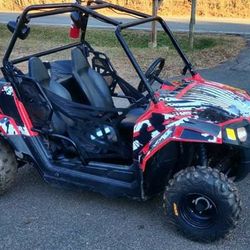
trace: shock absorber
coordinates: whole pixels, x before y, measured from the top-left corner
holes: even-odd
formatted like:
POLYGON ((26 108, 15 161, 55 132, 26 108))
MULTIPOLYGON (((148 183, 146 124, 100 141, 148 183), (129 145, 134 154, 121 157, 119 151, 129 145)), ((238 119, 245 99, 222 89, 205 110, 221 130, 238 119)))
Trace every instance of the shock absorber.
POLYGON ((208 164, 207 153, 206 148, 204 144, 200 144, 199 147, 199 164, 201 164, 203 166, 207 166, 208 164))

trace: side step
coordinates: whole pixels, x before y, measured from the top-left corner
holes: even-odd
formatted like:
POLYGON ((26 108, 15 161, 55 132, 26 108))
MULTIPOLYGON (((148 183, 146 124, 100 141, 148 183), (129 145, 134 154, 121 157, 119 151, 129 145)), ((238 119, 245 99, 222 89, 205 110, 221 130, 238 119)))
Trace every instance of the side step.
POLYGON ((60 166, 60 165, 52 163, 46 150, 38 137, 30 137, 26 138, 26 142, 32 154, 36 166, 43 177, 48 182, 63 185, 76 187, 89 190, 100 193, 106 196, 116 197, 120 197, 124 196, 134 198, 141 198, 141 181, 139 168, 135 166, 126 166, 95 162, 91 162, 87 165, 79 165, 79 169, 72 169, 60 166))

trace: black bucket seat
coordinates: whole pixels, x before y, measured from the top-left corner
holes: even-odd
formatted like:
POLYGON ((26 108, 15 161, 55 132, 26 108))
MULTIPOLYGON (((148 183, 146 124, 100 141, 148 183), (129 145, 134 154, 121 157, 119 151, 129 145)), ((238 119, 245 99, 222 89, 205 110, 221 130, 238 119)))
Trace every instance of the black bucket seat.
MULTIPOLYGON (((114 105, 110 90, 109 91, 108 85, 102 76, 97 72, 91 68, 89 64, 87 59, 79 48, 74 48, 71 53, 72 57, 72 67, 73 75, 77 81, 89 101, 90 105, 94 107, 107 109, 114 108, 114 105)), ((128 112, 125 118, 121 122, 121 128, 132 129, 138 117, 144 112, 144 108, 135 108, 128 112)))
MULTIPOLYGON (((67 100, 72 100, 71 96, 68 90, 59 83, 55 81, 51 80, 47 69, 41 60, 37 57, 33 57, 29 59, 28 68, 29 66, 29 76, 38 83, 39 83, 41 87, 47 89, 53 93, 67 100)), ((55 132, 62 134, 66 131, 66 123, 71 123, 70 119, 59 113, 53 113, 52 118, 52 126, 55 132)))

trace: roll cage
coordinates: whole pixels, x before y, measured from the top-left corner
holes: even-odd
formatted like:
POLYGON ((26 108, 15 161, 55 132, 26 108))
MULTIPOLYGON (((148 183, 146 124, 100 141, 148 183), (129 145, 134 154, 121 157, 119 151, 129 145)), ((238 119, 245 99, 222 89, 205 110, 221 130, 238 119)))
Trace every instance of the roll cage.
POLYGON ((154 92, 149 83, 143 71, 138 63, 121 33, 123 29, 131 28, 143 24, 155 21, 159 23, 166 34, 167 34, 176 50, 183 61, 185 66, 183 70, 184 76, 188 70, 192 76, 196 74, 191 63, 182 50, 170 29, 164 20, 158 16, 153 16, 123 7, 100 0, 88 0, 84 6, 78 1, 75 3, 34 5, 27 7, 17 19, 17 23, 8 47, 3 58, 3 72, 8 72, 8 68, 16 64, 26 61, 35 56, 38 57, 47 55, 64 50, 69 49, 82 44, 85 40, 85 36, 87 28, 89 17, 91 17, 103 22, 107 23, 115 27, 115 34, 117 38, 136 71, 149 94, 150 97, 155 104, 157 101, 154 96, 154 92), (10 56, 17 40, 20 32, 31 19, 48 16, 69 13, 73 12, 78 12, 83 14, 83 20, 80 27, 82 31, 80 41, 72 43, 37 53, 19 58, 10 60, 10 56), (96 11, 103 9, 112 9, 121 13, 133 16, 137 19, 134 21, 124 23, 99 13, 96 11))

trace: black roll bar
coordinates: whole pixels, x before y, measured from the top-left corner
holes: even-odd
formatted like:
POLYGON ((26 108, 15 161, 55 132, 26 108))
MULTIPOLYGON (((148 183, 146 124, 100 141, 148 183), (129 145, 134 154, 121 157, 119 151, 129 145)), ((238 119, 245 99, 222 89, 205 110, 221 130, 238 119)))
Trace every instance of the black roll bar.
POLYGON ((167 34, 175 48, 185 64, 185 69, 188 69, 192 75, 196 74, 191 63, 186 56, 179 45, 173 34, 163 19, 157 16, 153 16, 116 5, 100 0, 89 0, 85 6, 80 5, 80 1, 77 3, 54 4, 34 5, 27 7, 19 17, 17 25, 4 56, 3 59, 3 65, 6 70, 9 64, 14 64, 26 61, 33 56, 42 56, 54 53, 80 45, 84 40, 86 27, 87 25, 89 16, 110 24, 116 27, 115 34, 141 80, 145 85, 152 99, 155 103, 157 102, 154 93, 145 76, 121 33, 123 29, 131 28, 138 25, 154 21, 156 21, 160 23, 163 29, 167 34), (28 23, 31 19, 45 16, 61 14, 70 12, 79 11, 85 14, 86 19, 82 28, 82 34, 80 42, 70 44, 31 55, 9 61, 9 58, 18 37, 18 34, 23 27, 23 25, 28 23), (132 15, 137 18, 135 21, 124 23, 119 22, 112 18, 106 16, 95 11, 104 8, 108 8, 132 15), (33 12, 41 10, 44 12, 33 12))
POLYGON ((130 60, 132 64, 140 78, 144 83, 154 103, 158 102, 157 101, 154 95, 154 93, 145 76, 145 75, 140 67, 137 62, 131 51, 124 38, 121 34, 121 28, 122 27, 118 26, 115 32, 116 36, 124 50, 126 54, 130 60))
POLYGON ((190 72, 193 75, 197 74, 196 73, 193 68, 193 66, 184 53, 181 48, 179 44, 175 38, 172 32, 169 28, 166 23, 162 18, 157 16, 155 17, 151 17, 153 16, 146 18, 123 24, 119 25, 120 29, 120 30, 117 31, 119 32, 123 29, 131 28, 132 27, 146 23, 156 21, 160 23, 163 29, 167 34, 178 53, 182 59, 187 68, 190 72))
POLYGON ((28 56, 23 57, 15 59, 10 62, 13 64, 17 64, 28 60, 33 57, 39 57, 51 54, 62 51, 68 49, 78 46, 79 46, 83 43, 81 42, 77 42, 73 43, 59 47, 50 49, 51 50, 47 50, 42 52, 35 53, 28 56))
MULTIPOLYGON (((78 10, 104 22, 116 26, 117 26, 121 23, 114 19, 107 17, 106 16, 96 12, 89 7, 82 6, 78 4, 46 4, 44 5, 34 5, 27 7, 19 17, 17 26, 10 41, 9 45, 7 49, 3 58, 3 64, 5 67, 8 62, 11 53, 18 37, 18 34, 22 28, 22 25, 29 22, 29 19, 51 15, 61 14, 78 10), (36 11, 38 10, 48 10, 50 11, 39 12, 28 14, 28 13, 32 11, 36 11), (49 10, 51 9, 56 9, 54 10, 49 10)), ((101 5, 100 8, 103 8, 103 5, 101 5)), ((97 7, 94 9, 98 9, 97 7)))

